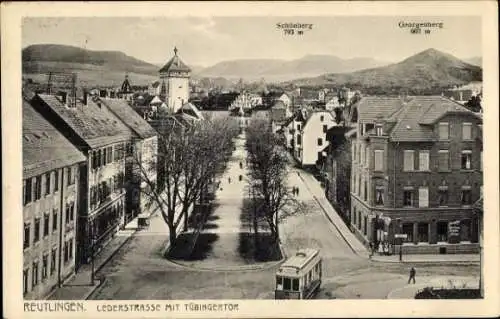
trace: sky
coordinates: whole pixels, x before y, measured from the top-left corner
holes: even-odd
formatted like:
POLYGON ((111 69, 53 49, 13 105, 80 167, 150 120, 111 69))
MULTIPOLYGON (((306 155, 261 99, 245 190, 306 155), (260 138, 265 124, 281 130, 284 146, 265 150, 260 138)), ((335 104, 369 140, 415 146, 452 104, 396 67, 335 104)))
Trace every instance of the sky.
POLYGON ((166 63, 172 57, 174 45, 178 48, 179 55, 187 64, 207 67, 221 61, 240 59, 277 59, 292 60, 308 55, 334 55, 342 58, 369 57, 386 62, 398 62, 412 55, 432 47, 460 58, 465 59, 482 55, 481 30, 481 21, 479 17, 450 16, 417 18, 411 17, 348 16, 316 17, 252 17, 241 17, 141 17, 137 18, 115 17, 24 18, 22 26, 22 47, 43 43, 71 45, 94 50, 116 50, 145 61, 156 64, 166 63), (443 22, 443 28, 432 28, 430 34, 411 34, 409 28, 401 28, 399 22, 443 22), (312 24, 312 28, 301 35, 285 35, 282 29, 277 28, 278 23, 291 23, 312 24))

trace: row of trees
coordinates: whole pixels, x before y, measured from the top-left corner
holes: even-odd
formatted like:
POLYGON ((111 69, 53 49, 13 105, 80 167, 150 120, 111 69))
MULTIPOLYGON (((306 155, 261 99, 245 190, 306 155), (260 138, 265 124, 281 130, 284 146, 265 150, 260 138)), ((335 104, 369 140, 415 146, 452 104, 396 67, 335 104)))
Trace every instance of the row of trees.
POLYGON ((304 211, 302 205, 294 198, 293 193, 287 182, 288 172, 288 159, 285 151, 281 145, 282 143, 280 137, 273 133, 269 121, 262 119, 252 119, 250 124, 246 129, 246 139, 247 161, 249 169, 247 184, 250 190, 251 199, 254 203, 254 211, 251 217, 255 236, 257 239, 259 232, 259 225, 262 220, 269 230, 275 243, 279 241, 279 225, 282 220, 290 216, 304 211))
POLYGON ((233 139, 239 134, 239 128, 236 122, 230 118, 209 118, 204 120, 181 124, 173 117, 165 117, 162 121, 158 142, 157 153, 154 165, 143 163, 141 175, 143 180, 148 186, 144 194, 147 199, 147 207, 158 209, 169 229, 170 237, 170 245, 174 247, 177 237, 177 229, 184 216, 184 231, 188 229, 188 215, 195 204, 204 202, 210 185, 214 183, 217 172, 223 167, 234 147, 233 139), (152 169, 156 170, 157 174, 151 174, 152 169), (157 181, 149 176, 156 175, 157 181))

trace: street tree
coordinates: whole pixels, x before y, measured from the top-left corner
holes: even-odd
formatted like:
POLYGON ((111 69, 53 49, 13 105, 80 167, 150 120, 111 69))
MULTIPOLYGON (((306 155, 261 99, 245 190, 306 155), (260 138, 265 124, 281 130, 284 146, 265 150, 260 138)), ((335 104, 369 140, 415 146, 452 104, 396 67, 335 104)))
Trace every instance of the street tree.
POLYGON ((139 162, 140 178, 147 186, 143 192, 147 200, 147 209, 158 209, 169 229, 169 239, 171 247, 176 243, 178 226, 184 217, 184 231, 188 231, 188 214, 197 202, 201 202, 209 184, 215 176, 218 166, 226 159, 224 155, 233 147, 233 139, 238 133, 237 128, 225 119, 214 119, 188 122, 180 121, 174 116, 165 116, 155 121, 154 125, 158 132, 157 156, 154 163, 139 162))
MULTIPOLYGON (((253 214, 255 228, 258 224, 259 220, 264 220, 268 227, 274 242, 279 242, 279 225, 281 221, 290 216, 304 211, 303 207, 294 197, 288 185, 287 181, 288 171, 288 160, 285 152, 279 143, 279 137, 273 133, 268 121, 263 119, 253 119, 247 128, 246 135, 247 162, 249 166, 249 174, 248 182, 253 194, 253 200, 257 202, 256 213, 253 214)), ((253 230, 257 233, 257 229, 253 230)))

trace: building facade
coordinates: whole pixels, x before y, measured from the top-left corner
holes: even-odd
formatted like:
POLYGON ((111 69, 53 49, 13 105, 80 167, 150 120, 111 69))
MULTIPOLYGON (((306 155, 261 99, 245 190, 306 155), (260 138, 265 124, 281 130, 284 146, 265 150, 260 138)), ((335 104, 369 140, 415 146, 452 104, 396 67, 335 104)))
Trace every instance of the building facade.
POLYGON ((44 116, 53 125, 76 147, 85 155, 86 160, 80 172, 79 194, 80 193, 78 214, 77 231, 76 266, 90 262, 92 256, 108 243, 113 236, 125 223, 125 157, 132 151, 131 143, 132 133, 127 126, 104 106, 101 99, 96 97, 91 99, 85 96, 74 105, 69 106, 63 95, 53 95, 39 94, 33 100, 33 104, 44 116))
POLYGON ((23 104, 23 219, 24 222, 23 237, 23 294, 25 299, 43 299, 53 290, 74 274, 75 270, 77 212, 79 208, 79 192, 80 166, 85 160, 84 155, 75 147, 32 107, 28 101, 24 99, 23 104))
POLYGON ((352 136, 351 223, 357 234, 365 242, 384 242, 399 244, 395 234, 403 234, 403 253, 457 253, 478 251, 478 219, 473 215, 472 204, 479 198, 482 187, 482 118, 457 103, 439 96, 415 97, 404 100, 397 98, 364 98, 352 107, 358 110, 357 133, 352 136))

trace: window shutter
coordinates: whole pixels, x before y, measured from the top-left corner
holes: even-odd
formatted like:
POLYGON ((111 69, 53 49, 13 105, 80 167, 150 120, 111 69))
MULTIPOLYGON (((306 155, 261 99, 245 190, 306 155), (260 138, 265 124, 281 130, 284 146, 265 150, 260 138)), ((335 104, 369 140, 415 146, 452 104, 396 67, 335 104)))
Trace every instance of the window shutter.
POLYGON ((419 170, 421 171, 425 171, 429 170, 429 151, 421 151, 419 154, 419 170))
POLYGON ((419 207, 428 207, 428 188, 426 187, 420 187, 419 190, 419 207))

